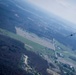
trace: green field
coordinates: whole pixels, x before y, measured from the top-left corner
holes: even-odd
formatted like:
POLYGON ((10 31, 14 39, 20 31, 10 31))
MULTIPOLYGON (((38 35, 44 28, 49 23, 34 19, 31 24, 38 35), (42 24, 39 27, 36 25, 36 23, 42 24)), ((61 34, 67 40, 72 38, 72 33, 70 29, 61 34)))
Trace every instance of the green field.
MULTIPOLYGON (((25 44, 30 45, 28 46, 26 46, 24 45, 27 50, 30 50, 36 53, 43 55, 48 55, 49 57, 54 56, 55 56, 55 55, 54 51, 50 49, 50 50, 47 48, 39 44, 29 40, 21 36, 14 33, 8 31, 4 29, 1 29, 0 27, 0 34, 8 36, 16 40, 20 41, 25 44), (29 48, 29 46, 33 47, 31 48, 29 48)), ((55 52, 62 53, 64 55, 64 59, 67 60, 68 60, 76 64, 76 63, 68 58, 70 56, 75 56, 76 58, 76 56, 73 51, 69 48, 60 43, 56 40, 54 40, 56 45, 60 47, 61 49, 56 48, 55 52)))
POLYGON ((39 44, 29 40, 21 36, 14 33, 8 31, 4 29, 1 29, 0 27, 0 34, 4 35, 9 36, 9 37, 22 42, 23 43, 28 45, 32 47, 31 49, 27 46, 24 45, 27 50, 30 50, 36 53, 43 55, 45 55, 45 54, 50 56, 54 54, 54 51, 50 49, 51 50, 47 50, 49 49, 39 44))
MULTIPOLYGON (((75 55, 76 52, 72 51, 69 47, 66 46, 61 43, 60 43, 56 40, 55 39, 55 44, 59 47, 56 47, 56 51, 54 52, 59 53, 60 53, 65 57, 63 58, 60 57, 62 61, 63 59, 66 63, 70 63, 69 62, 75 65, 74 67, 76 68, 76 61, 71 60, 69 57, 70 56, 74 56, 76 59, 76 53, 75 55), (60 47, 60 49, 57 48, 60 47)), ((64 63, 64 62, 63 61, 63 63, 64 63)))
POLYGON ((14 33, 10 32, 4 29, 2 29, 0 28, 0 33, 2 35, 4 35, 14 39, 20 41, 20 42, 24 43, 24 46, 28 50, 35 52, 36 54, 39 54, 42 58, 44 58, 44 55, 46 56, 47 55, 48 57, 45 58, 49 62, 49 59, 52 62, 52 64, 57 66, 58 65, 62 67, 63 71, 65 71, 66 70, 66 72, 70 71, 70 70, 68 70, 69 68, 65 68, 65 67, 64 68, 62 64, 60 64, 61 61, 62 63, 69 64, 69 65, 73 64, 73 66, 75 68, 76 71, 76 62, 69 58, 69 56, 73 56, 76 57, 76 56, 75 54, 74 51, 71 50, 71 49, 61 43, 60 43, 58 41, 54 39, 54 43, 55 43, 55 50, 49 49, 39 44, 32 41, 31 41, 21 36, 14 33), (57 59, 56 59, 56 55, 57 53, 61 53, 64 57, 59 57, 59 56, 57 56, 57 59), (56 60, 58 60, 58 63, 55 63, 56 60), (59 60, 59 58, 62 60, 59 60), (60 47, 60 49, 58 47, 60 47), (71 62, 69 63, 69 62, 71 62), (72 63, 70 64, 70 63, 72 63), (68 70, 68 71, 67 70, 68 70))

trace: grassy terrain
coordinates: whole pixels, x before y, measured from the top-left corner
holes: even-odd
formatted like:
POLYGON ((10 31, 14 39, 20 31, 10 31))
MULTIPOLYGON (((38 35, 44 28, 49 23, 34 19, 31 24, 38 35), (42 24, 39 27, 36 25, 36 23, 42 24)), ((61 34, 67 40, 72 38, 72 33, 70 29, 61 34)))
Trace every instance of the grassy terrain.
POLYGON ((52 50, 47 50, 49 49, 39 44, 29 40, 21 36, 8 31, 4 29, 1 29, 0 27, 0 34, 5 35, 17 40, 22 42, 23 43, 28 45, 32 47, 31 49, 27 46, 24 45, 26 49, 27 48, 29 50, 33 51, 37 53, 42 54, 53 55, 54 53, 54 51, 52 50))
MULTIPOLYGON (((55 59, 56 54, 55 53, 61 53, 64 57, 59 57, 59 56, 57 58, 60 58, 61 60, 60 61, 58 60, 59 62, 65 63, 67 65, 69 62, 75 65, 76 64, 76 62, 69 58, 69 56, 73 56, 76 57, 75 53, 69 48, 67 46, 65 46, 57 41, 57 40, 54 40, 55 46, 56 47, 56 50, 51 50, 51 49, 49 49, 39 44, 29 40, 19 35, 13 33, 6 30, 8 30, 2 29, 0 28, 0 34, 5 35, 10 37, 21 42, 24 43, 24 46, 27 50, 29 50, 41 55, 44 58, 44 55, 47 55, 49 57, 47 58, 47 62, 50 58, 51 62, 53 62, 53 65, 56 65, 53 61, 55 61, 56 59, 55 59), (65 62, 66 62, 66 63, 65 62)), ((69 73, 68 71, 70 71, 70 70, 68 70, 69 68, 63 66, 64 65, 59 63, 57 65, 61 66, 61 68, 63 71, 65 71, 69 73), (68 70, 68 71, 67 70, 68 70)), ((76 66, 73 67, 76 69, 76 66)), ((45 58, 46 59, 46 58, 45 58)))
MULTIPOLYGON (((56 40, 55 41, 56 47, 56 51, 54 52, 59 53, 60 53, 65 57, 61 58, 63 57, 58 57, 62 60, 64 60, 63 63, 66 63, 64 62, 69 63, 75 65, 76 65, 76 61, 70 59, 69 56, 74 57, 76 58, 76 55, 74 51, 73 51, 68 47, 60 43, 56 40), (60 48, 61 49, 58 48, 59 46, 60 48)), ((76 69, 76 66, 74 66, 75 67, 76 69)))
MULTIPOLYGON (((39 44, 25 38, 21 36, 8 31, 4 29, 1 29, 0 27, 0 33, 3 35, 5 35, 17 40, 22 42, 23 43, 24 43, 25 48, 27 48, 27 49, 35 52, 41 54, 45 54, 49 56, 54 56, 54 51, 50 49, 50 50, 47 48, 39 44), (30 46, 27 46, 25 46, 25 45, 26 44, 30 46), (28 47, 31 46, 33 48, 30 48, 28 47)), ((64 59, 68 59, 69 61, 69 58, 67 57, 71 56, 75 56, 76 57, 75 53, 69 48, 60 43, 56 40, 54 38, 55 45, 61 48, 59 50, 56 46, 56 50, 55 51, 59 53, 61 53, 65 56, 64 59)))

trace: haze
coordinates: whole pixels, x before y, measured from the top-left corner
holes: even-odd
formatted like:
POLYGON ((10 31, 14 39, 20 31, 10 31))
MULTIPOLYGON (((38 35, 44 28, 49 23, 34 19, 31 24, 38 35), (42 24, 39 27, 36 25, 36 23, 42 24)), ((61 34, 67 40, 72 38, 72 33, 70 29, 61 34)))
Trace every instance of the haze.
POLYGON ((76 0, 28 0, 29 2, 43 9, 43 10, 47 10, 46 11, 54 14, 59 16, 60 17, 61 17, 67 20, 76 24, 76 0))

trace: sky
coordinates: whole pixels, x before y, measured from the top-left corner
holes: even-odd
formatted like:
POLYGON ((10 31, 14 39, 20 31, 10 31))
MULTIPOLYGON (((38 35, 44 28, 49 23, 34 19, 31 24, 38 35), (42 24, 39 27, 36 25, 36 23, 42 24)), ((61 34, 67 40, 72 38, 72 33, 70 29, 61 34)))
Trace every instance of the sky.
POLYGON ((36 6, 41 8, 46 11, 50 13, 52 13, 62 18, 64 18, 64 19, 76 24, 76 0, 28 0, 31 4, 36 5, 36 6))

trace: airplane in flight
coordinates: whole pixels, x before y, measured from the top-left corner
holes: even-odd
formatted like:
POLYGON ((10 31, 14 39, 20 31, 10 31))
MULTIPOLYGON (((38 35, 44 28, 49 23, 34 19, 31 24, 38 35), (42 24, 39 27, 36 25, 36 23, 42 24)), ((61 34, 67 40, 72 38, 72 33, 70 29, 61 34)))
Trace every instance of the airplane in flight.
POLYGON ((70 37, 76 35, 76 31, 75 33, 72 33, 66 37, 70 37))

